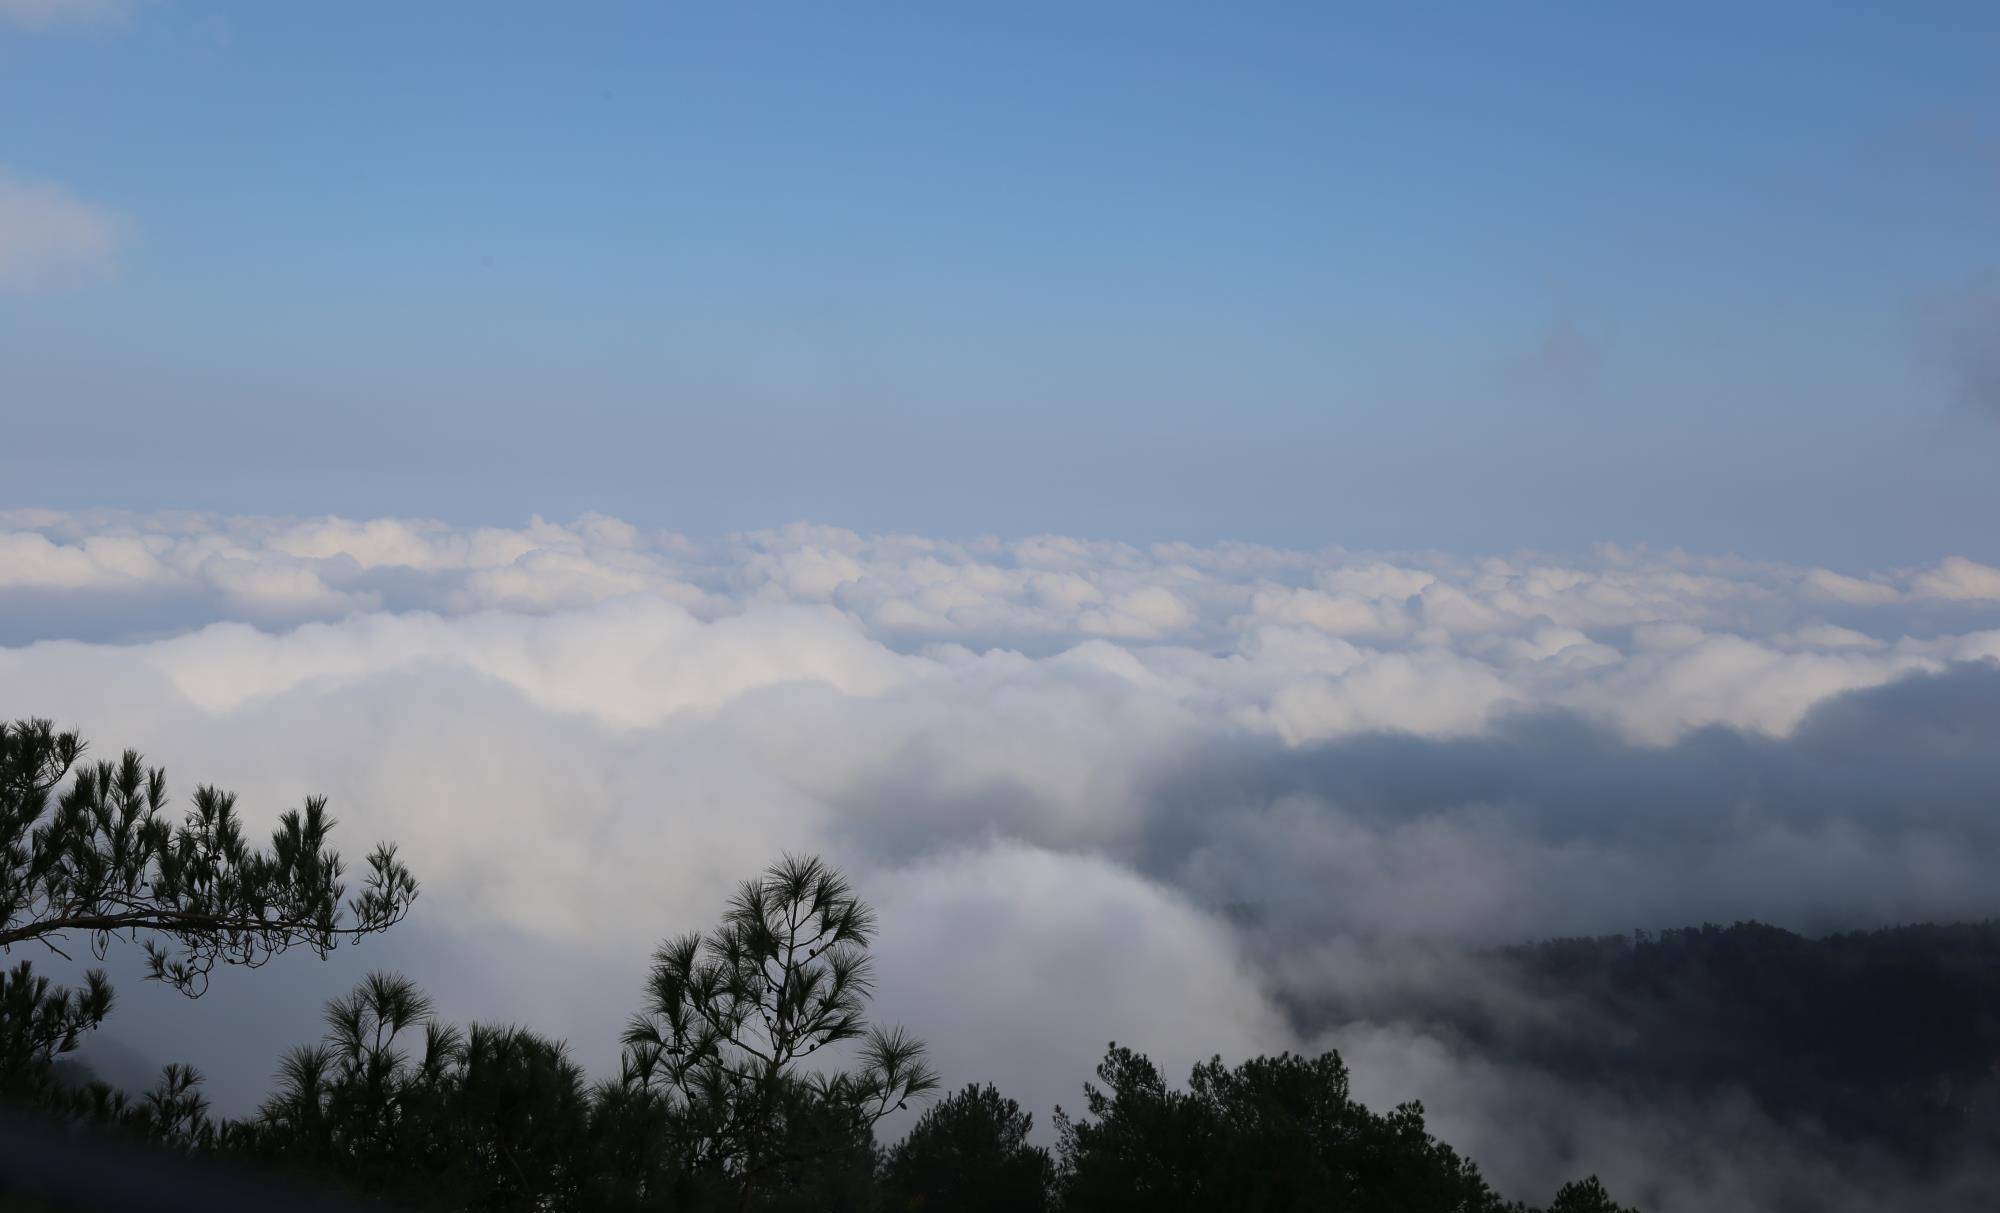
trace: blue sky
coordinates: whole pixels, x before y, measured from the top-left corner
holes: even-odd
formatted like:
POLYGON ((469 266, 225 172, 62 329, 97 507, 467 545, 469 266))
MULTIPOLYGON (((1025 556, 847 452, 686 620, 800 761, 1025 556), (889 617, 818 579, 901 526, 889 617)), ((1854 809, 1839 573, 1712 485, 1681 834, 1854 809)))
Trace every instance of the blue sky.
POLYGON ((469 523, 597 511, 707 534, 799 519, 942 535, 1067 533, 1477 551, 1634 541, 1859 567, 2000 553, 2000 11, 1985 5, 1411 7, 1374 15, 1327 6, 243 5, 0 0, 0 210, 0 504, 428 516, 469 523), (109 236, 63 245, 62 207, 96 217, 109 236))

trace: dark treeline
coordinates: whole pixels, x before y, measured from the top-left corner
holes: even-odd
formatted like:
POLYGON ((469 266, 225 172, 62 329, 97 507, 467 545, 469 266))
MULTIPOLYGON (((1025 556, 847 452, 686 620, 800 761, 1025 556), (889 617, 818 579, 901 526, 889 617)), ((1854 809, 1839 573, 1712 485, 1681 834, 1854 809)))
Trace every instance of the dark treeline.
MULTIPOLYGON (((1474 1164, 1428 1133, 1420 1105, 1374 1111, 1354 1101, 1337 1054, 1204 1062, 1183 1080, 1114 1044, 1068 1115, 1058 1108, 1047 1148, 1031 1139, 1034 1118, 990 1084, 943 1093, 920 1042, 868 1019, 873 913, 840 874, 814 858, 787 858, 740 887, 715 927, 663 942, 635 999, 616 1076, 586 1076, 562 1042, 505 1022, 444 1023, 414 979, 376 973, 298 1030, 299 1045, 273 1063, 273 1089, 250 1116, 214 1117, 193 1067, 169 1064, 149 1091, 119 1092, 68 1058, 116 1006, 100 971, 65 989, 21 959, 0 971, 0 1096, 117 1159, 171 1158, 194 1174, 278 1182, 358 1205, 410 1209, 740 1209, 967 1210, 1240 1209, 1524 1210, 1492 1191, 1474 1164), (880 1122, 906 1107, 920 1115, 900 1142, 878 1140, 880 1122)), ((1810 938, 1756 923, 1554 941, 1489 952, 1394 1000, 1395 1018, 1458 1039, 1477 1055, 1658 1105, 1682 1095, 1739 1092, 1835 1160, 1850 1145, 1890 1151, 1917 1176, 1972 1159, 2000 1159, 2000 923, 1911 927, 1810 938)), ((60 960, 125 941, 144 947, 149 977, 196 997, 218 964, 255 968, 294 948, 318 953, 394 926, 414 905, 418 885, 390 846, 377 846, 351 896, 323 800, 282 816, 266 847, 250 845, 229 794, 201 787, 178 823, 167 819, 165 779, 135 756, 84 764, 82 742, 39 721, 0 726, 0 946, 45 948, 60 960)), ((1549 1207, 1571 1213, 1620 1208, 1589 1178, 1564 1187, 1549 1207)), ((1323 1023, 1369 1018, 1367 1007, 1318 1008, 1323 1023)), ((0 1167, 0 1193, 19 1205, 20 1167, 0 1167)))
MULTIPOLYGON (((813 857, 787 857, 739 888, 715 928, 670 939, 658 948, 625 1035, 619 1074, 593 1083, 560 1042, 518 1025, 442 1022, 416 981, 379 972, 331 1003, 276 1065, 274 1089, 250 1117, 213 1117, 193 1067, 169 1064, 151 1090, 128 1095, 63 1059, 113 1011, 114 993, 96 970, 75 990, 53 985, 22 959, 0 988, 0 1096, 72 1129, 66 1149, 96 1139, 106 1160, 179 1157, 158 1175, 223 1174, 296 1184, 364 1206, 427 1210, 1367 1210, 1450 1213, 1530 1209, 1496 1195, 1474 1164, 1428 1134, 1419 1104, 1376 1113, 1354 1101, 1338 1055, 1257 1057, 1232 1068, 1214 1059, 1175 1085, 1144 1055, 1111 1045, 1075 1116, 1056 1111, 1054 1151, 1031 1142, 1032 1116, 991 1086, 970 1085, 943 1098, 921 1042, 868 1021, 873 913, 840 874, 813 857), (888 1115, 923 1104, 910 1133, 885 1149, 874 1130, 888 1115)), ((360 892, 349 899, 322 800, 283 816, 267 850, 247 843, 229 795, 203 787, 180 825, 164 820, 165 778, 128 751, 121 761, 79 766, 82 742, 39 721, 0 727, 0 946, 37 943, 56 951, 80 936, 98 956, 117 939, 144 945, 151 977, 197 996, 217 962, 253 967, 296 947, 323 954, 342 941, 390 928, 410 909, 418 887, 389 846, 376 848, 360 892)), ((1563 1213, 1621 1213, 1594 1178, 1565 1185, 1550 1207, 1563 1213)), ((64 1208, 61 1190, 15 1191, 12 1203, 64 1208)))
MULTIPOLYGON (((342 1207, 423 1210, 964 1210, 975 1211, 1299 1209, 1531 1213, 1490 1190, 1474 1164, 1428 1134, 1416 1104, 1378 1115, 1352 1100, 1337 1055, 1259 1057, 1232 1068, 1216 1060, 1197 1067, 1185 1088, 1171 1087, 1147 1057, 1113 1046, 1085 1091, 1085 1114, 1059 1117, 1055 1151, 1030 1143, 1031 1115, 991 1086, 969 1085, 930 1104, 906 1136, 884 1149, 849 1105, 821 1100, 808 1078, 753 1120, 743 1109, 658 1096, 620 1081, 589 1084, 557 1044, 519 1029, 472 1028, 434 1053, 430 1039, 458 1034, 426 1023, 407 1055, 371 1064, 376 1053, 323 1075, 288 1063, 279 1091, 250 1119, 210 1119, 185 1069, 171 1066, 156 1090, 131 1100, 95 1084, 42 1093, 38 1109, 87 1124, 112 1150, 134 1140, 205 1166, 352 1202, 342 1207)), ((1550 1213, 1626 1213, 1593 1178, 1563 1186, 1550 1213)), ((65 1200, 61 1183, 36 1193, 47 1210, 98 1207, 65 1200)), ((179 1191, 206 1185, 192 1168, 179 1191)))
MULTIPOLYGON (((1593 1086, 1654 1103, 1679 1095, 1745 1092, 1772 1120, 1806 1129, 1798 1141, 1822 1141, 1832 1153, 1860 1144, 1889 1151, 1917 1169, 1967 1155, 2000 1158, 2000 923, 1912 926, 1811 938, 1755 922, 1613 936, 1554 940, 1490 953, 1450 982, 1399 1003, 1398 1015, 1462 1038, 1479 1057, 1534 1066, 1576 1085, 1593 1086)), ((1322 1019, 1343 1018, 1338 1008, 1321 1008, 1322 1019)))
MULTIPOLYGON (((1352 1099, 1338 1055, 1259 1057, 1232 1068, 1217 1060, 1197 1066, 1184 1087, 1172 1084, 1146 1056, 1112 1045, 1074 1116, 1057 1113, 1055 1151, 1031 1143, 1032 1116, 991 1086, 969 1086, 929 1104, 905 1138, 883 1149, 872 1131, 884 1116, 932 1093, 937 1084, 916 1041, 865 1024, 869 914, 838 874, 814 859, 786 859, 741 889, 717 929, 667 942, 658 952, 617 1078, 592 1084, 561 1043, 516 1026, 444 1024, 413 981, 380 973, 326 1006, 318 1035, 281 1058, 275 1089, 250 1118, 212 1118, 193 1069, 170 1064, 155 1087, 135 1099, 59 1064, 46 1046, 10 1066, 12 1093, 46 1111, 177 1152, 293 1178, 366 1204, 415 1210, 1306 1210, 1525 1211, 1491 1191, 1474 1164, 1431 1136, 1415 1103, 1377 1114, 1352 1099), (809 1068, 799 1063, 830 1046, 846 1044, 847 1068, 809 1068)), ((1594 1179, 1566 1186, 1552 1207, 1565 1213, 1618 1213, 1594 1179)))

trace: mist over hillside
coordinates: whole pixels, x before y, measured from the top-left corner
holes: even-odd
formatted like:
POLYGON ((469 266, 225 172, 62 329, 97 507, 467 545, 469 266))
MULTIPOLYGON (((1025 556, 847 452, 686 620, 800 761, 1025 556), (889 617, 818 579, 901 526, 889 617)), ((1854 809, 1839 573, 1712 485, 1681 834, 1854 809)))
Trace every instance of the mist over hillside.
MULTIPOLYGON (((1567 561, 1107 544, 1052 538, 967 544, 809 528, 705 542, 592 518, 567 527, 461 531, 438 523, 14 514, 8 594, 50 637, 0 650, 11 701, 171 759, 174 787, 225 777, 251 807, 324 791, 347 829, 396 839, 425 876, 424 913, 373 955, 422 973, 448 1011, 518 1018, 569 1039, 590 1069, 609 1072, 625 999, 566 1000, 563 983, 628 992, 654 939, 691 922, 776 846, 812 847, 853 870, 882 912, 880 995, 956 1075, 1011 1075, 1009 1093, 1040 1113, 1075 1096, 1103 1040, 1130 1041, 1174 1068, 1205 1056, 1337 1045, 1375 1105, 1417 1095, 1511 1190, 1536 1191, 1588 1164, 1670 1210, 1714 1196, 1635 1145, 1677 1118, 1702 1142, 1727 1082, 1667 1083, 1678 1044, 1628 1074, 1657 1089, 1619 1116, 1597 1105, 1636 1098, 1609 1052, 1552 1064, 1558 1046, 1491 1016, 1544 996, 1495 977, 1484 954, 1529 941, 1756 919, 1806 934, 1995 916, 1999 607, 1969 562, 1867 575, 1610 549, 1567 561), (1478 1093, 1518 1065, 1552 1107, 1528 1117, 1478 1093), (1493 993, 1489 1009, 1438 1000, 1446 987, 1493 993), (88 638, 114 602, 125 631, 88 638)), ((230 980, 193 1007, 143 987, 108 1034, 162 1061, 189 1035, 257 1044, 201 1059, 221 1108, 260 1098, 287 1034, 260 1026, 274 991, 230 980)), ((289 970, 283 999, 298 1019, 356 975, 342 960, 289 970)), ((1641 1037, 1664 1011, 1585 1001, 1570 1031, 1628 1018, 1641 1037)), ((1742 1111, 1816 1159, 1788 1104, 1742 1111)))
POLYGON ((1995 1209, 2000 773, 2000 5, 1719 6, 928 5, 0 0, 0 1088, 48 1185, 0 1191, 0 1206, 100 1178, 95 1204, 130 1207, 143 1182, 465 1211, 1285 1213, 1745 1213, 1995 1209))

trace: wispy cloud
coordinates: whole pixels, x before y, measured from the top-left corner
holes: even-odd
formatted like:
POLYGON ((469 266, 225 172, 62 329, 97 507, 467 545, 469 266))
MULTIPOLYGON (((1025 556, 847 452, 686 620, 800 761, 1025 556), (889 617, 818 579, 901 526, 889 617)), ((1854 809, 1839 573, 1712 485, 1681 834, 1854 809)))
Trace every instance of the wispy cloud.
POLYGON ((41 29, 64 24, 100 21, 117 17, 124 13, 127 6, 124 0, 0 0, 0 21, 31 29, 41 29))
POLYGON ((1927 355, 1934 359, 1951 384, 1961 407, 2000 422, 2000 273, 1988 272, 1975 276, 1953 290, 1938 293, 1923 302, 1918 309, 1920 336, 1927 355))
POLYGON ((116 259, 128 228, 124 220, 107 208, 82 199, 53 183, 10 175, 0 169, 0 288, 27 290, 66 285, 110 275, 116 268, 116 259))
POLYGON ((1561 312, 1535 345, 1511 357, 1503 366, 1503 382, 1509 388, 1529 396, 1542 396, 1564 401, 1575 401, 1587 398, 1598 388, 1605 356, 1604 341, 1584 332, 1566 312, 1561 312))

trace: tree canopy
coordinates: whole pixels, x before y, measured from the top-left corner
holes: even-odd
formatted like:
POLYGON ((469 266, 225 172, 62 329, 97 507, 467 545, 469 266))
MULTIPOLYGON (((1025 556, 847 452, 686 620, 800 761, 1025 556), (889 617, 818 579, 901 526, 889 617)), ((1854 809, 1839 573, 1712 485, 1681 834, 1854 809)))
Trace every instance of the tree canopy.
POLYGON ((1475 1165, 1426 1133, 1422 1105, 1410 1102, 1380 1115, 1350 1099, 1347 1070, 1338 1055, 1257 1057, 1230 1069, 1217 1058, 1195 1066, 1186 1090, 1171 1089, 1149 1058, 1113 1044, 1097 1070, 1099 1084, 1085 1084, 1087 1117, 1073 1119, 1057 1111, 1064 1209, 1104 1213, 1155 1211, 1339 1209, 1449 1213, 1496 1213, 1509 1207, 1485 1184, 1475 1165))
MULTIPOLYGON (((124 939, 144 947, 150 977, 194 997, 203 992, 217 963, 254 967, 299 946, 323 957, 340 942, 384 931, 404 918, 417 895, 417 883, 390 843, 374 847, 360 889, 349 898, 343 860, 328 842, 335 824, 321 796, 281 815, 268 849, 248 843, 233 794, 205 785, 196 789, 191 808, 177 824, 166 817, 166 774, 128 749, 117 762, 82 763, 87 745, 75 732, 58 732, 47 719, 0 722, 0 952, 35 943, 68 961, 75 936, 100 960, 113 940, 124 939)), ((76 1047, 80 1033, 99 1025, 111 1009, 114 996, 101 970, 89 971, 80 990, 51 985, 23 959, 6 976, 0 995, 0 1067, 31 1070, 76 1047)))
MULTIPOLYGON (((379 971, 326 1005, 316 1034, 278 1059, 273 1092, 246 1118, 214 1118, 196 1068, 172 1063, 151 1089, 134 1096, 52 1064, 113 1011, 112 989, 95 969, 74 989, 55 986, 23 960, 0 976, 0 1091, 55 1115, 209 1164, 289 1173, 321 1190, 414 1210, 677 1210, 1025 1211, 1356 1209, 1440 1213, 1524 1210, 1495 1196, 1473 1164, 1430 1135, 1416 1103, 1377 1114, 1354 1101, 1338 1055, 1256 1057, 1229 1068, 1218 1058, 1195 1067, 1185 1089, 1171 1086, 1145 1055, 1113 1044, 1085 1090, 1082 1116, 1055 1115, 1055 1153, 1031 1141, 1033 1117, 993 1087, 973 1084, 928 1108, 892 1149, 877 1146, 878 1125, 940 1087, 922 1041, 870 1019, 875 915, 846 877, 818 857, 788 855, 736 889, 713 928, 669 937, 651 957, 615 1077, 593 1084, 562 1043, 511 1023, 446 1023, 415 979, 379 971)), ((283 815, 267 850, 247 844, 231 795, 203 786, 180 823, 165 821, 165 777, 129 751, 117 762, 82 764, 83 742, 38 720, 0 726, 0 944, 42 944, 57 956, 79 934, 99 958, 115 938, 142 942, 152 978, 199 996, 216 964, 256 966, 293 947, 319 952, 392 926, 408 912, 417 886, 390 846, 376 847, 359 891, 349 897, 323 799, 283 815)), ((1625 1213, 1592 1178, 1564 1187, 1552 1209, 1565 1213, 1625 1213)))
POLYGON ((927 1109, 902 1141, 886 1153, 881 1174, 885 1200, 889 1208, 956 1210, 966 1213, 1039 1213, 1053 1207, 1055 1171, 1050 1151, 1028 1142, 1034 1117, 991 1085, 971 1084, 927 1109))
POLYGON ((622 1083, 640 1096, 658 1099, 679 1125, 692 1161, 751 1191, 773 1178, 865 1141, 876 1122, 938 1086, 922 1044, 898 1029, 870 1026, 864 1015, 872 986, 869 948, 875 929, 874 912, 857 897, 847 879, 817 857, 785 857, 758 877, 740 884, 717 928, 670 939, 658 949, 646 984, 645 1005, 626 1030, 622 1083), (853 1069, 806 1070, 807 1059, 845 1042, 855 1042, 853 1069))

